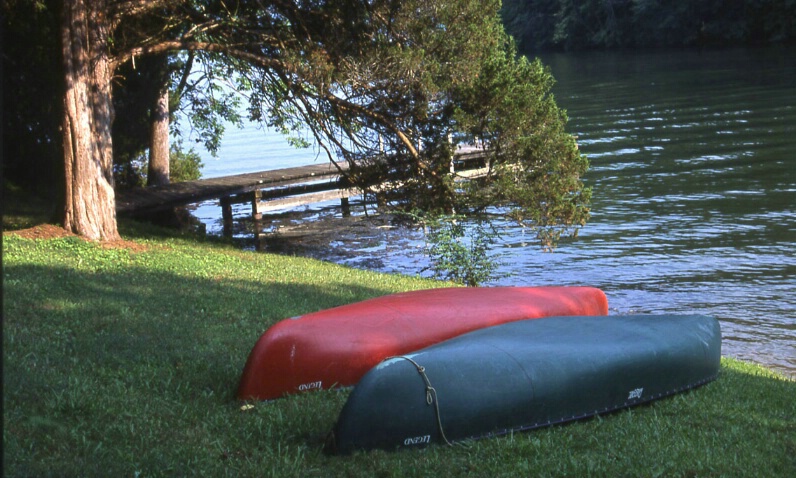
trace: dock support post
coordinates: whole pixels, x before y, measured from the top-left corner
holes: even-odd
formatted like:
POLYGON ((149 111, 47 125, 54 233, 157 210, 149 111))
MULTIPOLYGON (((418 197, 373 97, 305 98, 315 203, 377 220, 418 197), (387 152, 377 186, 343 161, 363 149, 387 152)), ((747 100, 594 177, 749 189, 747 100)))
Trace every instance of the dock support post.
POLYGON ((232 237, 232 229, 233 225, 232 212, 231 201, 230 196, 222 196, 220 199, 221 209, 222 207, 223 233, 223 237, 232 237))
POLYGON ((449 144, 452 148, 451 153, 449 164, 449 171, 451 175, 455 175, 455 168, 454 164, 456 147, 453 142, 453 136, 450 132, 447 136, 447 140, 449 144))
POLYGON ((341 203, 342 213, 343 217, 350 217, 351 213, 350 208, 349 198, 348 196, 345 196, 341 197, 341 203))
POLYGON ((263 248, 261 230, 262 232, 262 226, 261 222, 262 218, 262 214, 259 209, 259 203, 262 197, 262 191, 258 189, 253 191, 252 200, 252 211, 253 227, 255 247, 255 251, 261 251, 263 248))

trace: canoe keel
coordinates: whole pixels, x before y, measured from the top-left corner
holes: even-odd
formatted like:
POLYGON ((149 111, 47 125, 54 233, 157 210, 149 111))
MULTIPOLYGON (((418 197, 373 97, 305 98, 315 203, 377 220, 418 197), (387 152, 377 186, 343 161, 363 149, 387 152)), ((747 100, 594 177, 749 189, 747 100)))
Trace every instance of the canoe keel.
POLYGON ((504 434, 583 418, 651 401, 702 385, 716 378, 720 367, 721 335, 719 324, 714 318, 702 316, 610 316, 606 317, 559 317, 509 323, 472 332, 408 355, 387 359, 365 375, 351 394, 340 415, 329 442, 330 451, 345 453, 360 449, 415 447, 504 434))

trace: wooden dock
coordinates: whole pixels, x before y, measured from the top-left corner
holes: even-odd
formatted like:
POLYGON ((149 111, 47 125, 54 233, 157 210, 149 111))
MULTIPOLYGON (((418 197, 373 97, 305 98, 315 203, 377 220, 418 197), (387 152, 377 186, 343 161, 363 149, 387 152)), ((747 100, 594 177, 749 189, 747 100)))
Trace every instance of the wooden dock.
MULTIPOLYGON (((117 213, 123 214, 146 213, 205 201, 249 193, 257 190, 278 188, 303 183, 319 181, 336 182, 339 178, 338 169, 329 163, 265 171, 176 183, 162 186, 135 189, 117 192, 116 201, 117 213)), ((348 165, 342 162, 341 167, 345 171, 348 165)))
MULTIPOLYGON (((348 205, 348 198, 360 194, 358 190, 341 185, 339 169, 330 163, 323 163, 289 168, 190 181, 161 186, 142 188, 117 192, 116 199, 117 213, 121 215, 141 215, 218 198, 221 207, 225 235, 231 235, 232 225, 232 204, 250 203, 256 230, 263 213, 279 209, 284 209, 338 198, 345 209, 348 205)), ((465 148, 455 154, 451 164, 451 173, 460 179, 469 179, 485 175, 488 169, 483 149, 465 148)), ((348 163, 341 163, 340 168, 344 173, 348 168, 348 163)))

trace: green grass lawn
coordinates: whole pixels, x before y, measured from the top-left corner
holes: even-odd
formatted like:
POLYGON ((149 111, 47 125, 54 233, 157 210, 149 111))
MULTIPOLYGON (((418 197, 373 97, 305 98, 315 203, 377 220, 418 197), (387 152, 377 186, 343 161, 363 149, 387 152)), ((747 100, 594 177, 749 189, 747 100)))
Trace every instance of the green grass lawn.
POLYGON ((358 453, 351 456, 326 456, 322 446, 349 392, 325 391, 256 404, 244 411, 234 395, 246 357, 263 330, 283 318, 398 291, 439 286, 439 282, 362 271, 308 259, 242 251, 223 243, 173 235, 129 224, 122 230, 130 248, 107 248, 72 237, 32 240, 9 235, 3 236, 3 476, 108 476, 397 477, 420 476, 796 476, 796 383, 758 366, 724 358, 720 378, 707 386, 647 405, 589 420, 451 447, 435 446, 422 450, 358 453))

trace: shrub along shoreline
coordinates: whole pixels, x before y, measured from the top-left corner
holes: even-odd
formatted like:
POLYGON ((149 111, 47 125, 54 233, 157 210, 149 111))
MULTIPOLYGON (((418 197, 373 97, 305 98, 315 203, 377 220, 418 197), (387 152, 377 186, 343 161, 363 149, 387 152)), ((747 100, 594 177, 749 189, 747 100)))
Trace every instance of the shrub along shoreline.
POLYGON ((467 443, 464 447, 433 446, 423 450, 359 453, 346 457, 326 456, 322 445, 347 397, 347 390, 318 392, 242 407, 233 394, 248 353, 263 330, 281 319, 389 293, 443 285, 430 280, 362 271, 310 259, 241 251, 228 244, 127 223, 121 228, 126 241, 111 246, 86 242, 75 237, 26 238, 6 233, 3 238, 4 476, 555 476, 788 476, 796 467, 796 382, 760 366, 724 358, 720 379, 701 388, 647 405, 580 422, 467 443))

